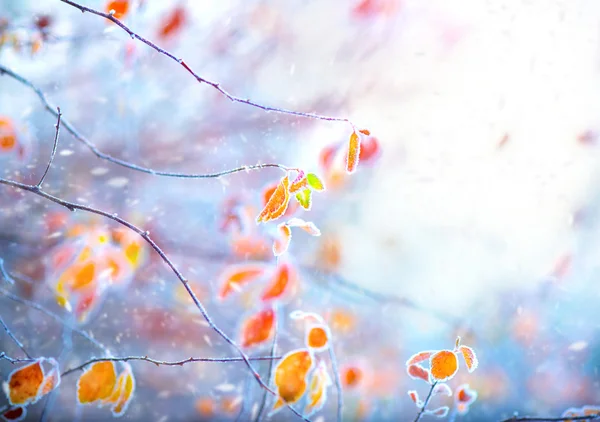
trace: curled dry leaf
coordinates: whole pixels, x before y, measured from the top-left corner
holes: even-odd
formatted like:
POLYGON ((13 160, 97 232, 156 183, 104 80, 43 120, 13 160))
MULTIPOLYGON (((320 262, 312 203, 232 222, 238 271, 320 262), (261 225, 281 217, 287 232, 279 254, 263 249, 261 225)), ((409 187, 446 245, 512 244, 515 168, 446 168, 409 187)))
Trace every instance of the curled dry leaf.
POLYGON ((304 410, 304 416, 307 417, 322 409, 327 399, 327 388, 332 385, 332 381, 329 375, 324 361, 320 361, 316 368, 313 372, 310 380, 310 384, 308 394, 308 402, 304 410))
POLYGON ((361 142, 360 138, 356 132, 352 132, 349 141, 348 145, 348 149, 346 163, 346 170, 348 173, 352 173, 355 171, 358 164, 360 153, 361 142))
POLYGON ((279 238, 275 239, 273 246, 273 254, 277 257, 282 255, 286 252, 289 247, 291 241, 292 233, 291 229, 289 225, 285 223, 278 224, 278 232, 279 238))

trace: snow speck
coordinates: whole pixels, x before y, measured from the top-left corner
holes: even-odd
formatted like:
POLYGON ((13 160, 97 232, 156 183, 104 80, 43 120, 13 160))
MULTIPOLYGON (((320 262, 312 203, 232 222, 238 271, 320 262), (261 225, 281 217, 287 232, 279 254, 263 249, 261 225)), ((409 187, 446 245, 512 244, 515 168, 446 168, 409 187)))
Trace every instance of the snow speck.
POLYGON ((116 177, 112 178, 107 181, 107 185, 114 188, 118 188, 126 186, 129 183, 129 179, 125 177, 116 177))
POLYGON ((95 167, 89 172, 94 176, 100 176, 104 175, 108 173, 109 169, 105 167, 95 167))
POLYGON ((584 350, 586 347, 587 349, 588 344, 586 341, 578 341, 569 345, 568 350, 578 352, 584 350))
POLYGON ((69 156, 75 153, 74 152, 73 150, 63 149, 65 150, 61 150, 59 153, 60 156, 69 156))

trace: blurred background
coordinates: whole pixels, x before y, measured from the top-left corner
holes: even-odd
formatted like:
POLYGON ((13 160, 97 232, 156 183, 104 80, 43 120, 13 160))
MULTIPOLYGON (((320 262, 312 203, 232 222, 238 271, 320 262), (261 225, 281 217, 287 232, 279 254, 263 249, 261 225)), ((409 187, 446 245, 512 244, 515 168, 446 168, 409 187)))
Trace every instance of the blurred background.
MULTIPOLYGON (((57 0, 0 0, 0 64, 32 82, 77 130, 104 153, 155 170, 189 173, 210 173, 258 163, 276 163, 320 174, 328 190, 314 194, 311 211, 296 210, 296 216, 315 222, 323 234, 317 238, 296 231, 284 260, 298 273, 298 290, 278 308, 277 355, 303 346, 303 327, 287 316, 294 309, 321 314, 330 325, 343 388, 345 420, 413 420, 417 411, 406 390, 428 391, 427 383, 407 377, 405 361, 421 350, 452 349, 457 335, 478 353, 480 367, 470 375, 463 366, 449 385, 469 384, 480 396, 462 420, 501 420, 517 413, 558 417, 567 407, 600 404, 599 364, 600 184, 600 3, 592 0, 431 1, 403 0, 293 1, 176 1, 130 0, 122 19, 132 29, 183 60, 202 77, 218 83, 231 94, 269 106, 349 119, 372 134, 363 140, 363 156, 355 175, 344 171, 344 148, 352 129, 348 124, 270 112, 230 101, 213 88, 199 82, 175 62, 130 37, 116 25, 57 0), (352 380, 349 370, 362 375, 352 380)), ((72 213, 33 194, 0 188, 0 257, 4 262, 0 315, 32 356, 55 356, 64 369, 104 353, 55 319, 10 298, 6 292, 36 302, 89 333, 116 356, 146 355, 165 361, 197 356, 234 356, 234 352, 208 328, 172 272, 138 237, 123 234, 116 223, 78 211, 72 213), (64 263, 56 257, 66 250, 70 259, 106 231, 120 254, 130 243, 139 248, 119 286, 99 289, 83 315, 59 306, 54 295, 64 263)), ((219 327, 236 339, 244 318, 260 306, 254 286, 224 302, 216 300, 224 272, 236 265, 260 263, 270 270, 278 265, 271 251, 277 223, 257 226, 253 220, 264 204, 264 190, 283 177, 280 169, 269 168, 206 179, 185 179, 146 174, 100 159, 63 127, 55 160, 43 188, 53 195, 120 215, 145 229, 183 272, 219 327)), ((263 393, 241 363, 194 363, 179 367, 158 367, 145 362, 131 362, 138 387, 124 420, 254 420, 263 393)), ((32 90, 8 75, 0 75, 0 130, 6 142, 0 150, 1 177, 37 184, 52 150, 56 121, 32 90)), ((60 388, 30 408, 28 418, 100 420, 111 418, 109 410, 76 406, 74 378, 63 377, 60 388)), ((336 388, 330 387, 326 404, 311 420, 336 420, 336 388)), ((13 357, 23 354, 5 333, 0 335, 0 350, 13 357)), ((270 342, 248 351, 253 356, 269 355, 270 342)), ((269 419, 292 420, 297 417, 285 409, 269 419)), ((110 2, 87 1, 84 5, 105 11, 110 2)), ((15 368, 8 361, 0 361, 2 378, 15 368)), ((267 380, 268 362, 256 362, 255 366, 267 380)), ((452 404, 452 399, 438 397, 433 405, 452 404)))

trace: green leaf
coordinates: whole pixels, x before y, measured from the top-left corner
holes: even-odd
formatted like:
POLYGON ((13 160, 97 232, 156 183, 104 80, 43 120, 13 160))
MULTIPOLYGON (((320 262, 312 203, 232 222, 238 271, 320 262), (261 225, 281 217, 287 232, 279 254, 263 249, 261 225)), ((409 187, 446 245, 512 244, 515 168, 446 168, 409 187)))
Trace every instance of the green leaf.
POLYGON ((296 194, 296 198, 297 200, 304 209, 309 210, 310 210, 311 206, 311 195, 312 193, 310 189, 307 188, 296 194))
POLYGON ((317 191, 321 191, 325 190, 325 187, 323 183, 318 176, 317 176, 313 173, 308 173, 306 177, 309 185, 311 188, 317 191))

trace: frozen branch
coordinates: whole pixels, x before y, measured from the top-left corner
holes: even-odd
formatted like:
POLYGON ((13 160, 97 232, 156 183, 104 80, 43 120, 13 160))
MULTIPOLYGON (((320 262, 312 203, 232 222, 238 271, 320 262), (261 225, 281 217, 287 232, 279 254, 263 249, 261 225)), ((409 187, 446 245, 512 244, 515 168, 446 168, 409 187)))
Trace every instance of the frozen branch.
POLYGON ((61 115, 60 107, 57 107, 57 122, 55 127, 56 129, 51 155, 46 168, 40 180, 36 186, 39 188, 41 187, 49 171, 55 156, 57 148, 59 136, 60 127, 61 119, 62 113, 61 115))
POLYGON ((1 316, 0 318, 0 324, 2 325, 6 332, 9 336, 14 342, 22 351, 27 357, 28 358, 32 358, 26 350, 24 346, 16 337, 9 328, 1 316))
MULTIPOLYGON (((168 361, 158 360, 144 356, 128 356, 124 357, 108 357, 94 358, 87 361, 76 367, 68 369, 61 374, 62 377, 74 372, 81 370, 87 366, 96 362, 108 361, 117 362, 124 362, 136 360, 137 361, 145 361, 160 366, 182 366, 188 363, 197 362, 218 362, 222 363, 233 362, 244 362, 243 358, 239 357, 207 358, 196 358, 192 357, 177 361, 168 361)), ((260 361, 267 360, 271 361, 280 359, 282 356, 264 356, 262 357, 249 357, 248 360, 253 361, 260 361)))
POLYGON ((70 0, 59 0, 62 2, 72 6, 78 9, 82 12, 87 12, 104 18, 114 23, 129 35, 132 39, 136 39, 147 45, 159 53, 171 59, 179 64, 185 69, 200 83, 204 83, 211 86, 230 101, 251 106, 265 111, 314 119, 328 121, 346 122, 354 127, 350 120, 346 118, 334 117, 297 111, 264 105, 253 101, 249 99, 245 99, 231 94, 223 88, 217 83, 202 77, 192 70, 182 59, 159 47, 151 41, 139 35, 132 30, 121 21, 109 13, 105 13, 82 5, 70 0))
MULTIPOLYGON (((174 273, 181 283, 211 329, 236 351, 261 387, 276 395, 262 379, 260 375, 252 365, 248 357, 240 347, 220 328, 215 323, 192 289, 187 280, 171 260, 154 241, 150 236, 149 232, 145 231, 114 213, 110 213, 96 208, 64 200, 48 193, 40 189, 36 186, 22 183, 2 178, 0 178, 0 183, 18 189, 32 193, 64 207, 72 211, 79 210, 105 217, 118 223, 141 236, 161 258, 174 273)), ((287 405, 296 415, 305 420, 308 420, 292 407, 287 405)))
POLYGON ((600 420, 600 414, 593 414, 595 415, 576 416, 554 417, 522 417, 514 416, 510 418, 500 421, 503 422, 545 422, 578 421, 585 421, 600 420))
MULTIPOLYGON (((217 178, 236 173, 263 169, 266 168, 278 168, 285 171, 294 170, 283 165, 272 163, 249 165, 240 166, 235 168, 218 172, 208 173, 187 173, 162 171, 143 166, 115 157, 103 152, 93 143, 86 137, 71 123, 67 119, 62 118, 62 126, 75 138, 81 142, 99 158, 129 169, 153 175, 178 178, 197 179, 204 179, 217 178)), ((44 92, 29 80, 0 64, 0 75, 7 75, 33 90, 44 106, 45 109, 57 119, 59 115, 56 109, 48 100, 44 92)))
POLYGON ((427 396, 420 410, 414 420, 414 422, 418 422, 421 418, 422 417, 431 398, 436 385, 437 385, 437 382, 434 382, 431 386, 431 387, 427 396))

